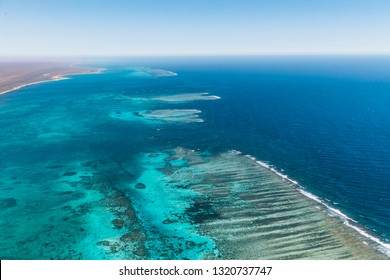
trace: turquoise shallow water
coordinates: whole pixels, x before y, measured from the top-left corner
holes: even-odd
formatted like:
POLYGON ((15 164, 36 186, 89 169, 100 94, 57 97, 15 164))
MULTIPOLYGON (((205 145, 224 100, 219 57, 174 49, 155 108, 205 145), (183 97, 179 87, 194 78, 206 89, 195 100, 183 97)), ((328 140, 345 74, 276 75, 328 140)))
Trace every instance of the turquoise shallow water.
POLYGON ((353 258, 368 259, 385 257, 380 251, 387 253, 389 197, 385 187, 389 178, 386 168, 388 159, 386 90, 390 88, 386 74, 371 62, 363 61, 371 71, 331 77, 323 61, 310 62, 284 61, 230 61, 229 67, 212 61, 205 62, 165 61, 155 60, 105 64, 106 72, 94 75, 77 75, 68 80, 29 86, 0 97, 0 166, 2 173, 0 180, 0 226, 1 230, 0 253, 1 259, 213 259, 217 258, 270 259, 313 258, 340 259, 353 258), (299 192, 302 188, 316 195, 311 199, 299 192), (301 185, 287 179, 284 173, 301 185), (377 100, 370 99, 374 91, 377 100))

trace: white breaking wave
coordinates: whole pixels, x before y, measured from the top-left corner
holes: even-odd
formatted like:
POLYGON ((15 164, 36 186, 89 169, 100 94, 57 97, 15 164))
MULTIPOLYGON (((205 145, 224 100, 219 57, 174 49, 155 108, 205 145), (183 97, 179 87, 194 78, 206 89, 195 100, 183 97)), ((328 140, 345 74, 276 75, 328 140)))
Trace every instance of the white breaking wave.
MULTIPOLYGON (((384 242, 377 237, 373 236, 363 229, 357 226, 357 222, 343 213, 341 211, 330 206, 317 196, 309 192, 304 190, 302 186, 296 181, 289 178, 287 175, 283 174, 268 164, 257 159, 253 156, 249 155, 244 156, 252 160, 261 166, 271 171, 280 177, 290 182, 296 186, 298 191, 305 196, 313 200, 327 208, 332 215, 336 216, 342 220, 345 225, 353 229, 363 236, 367 238, 377 244, 379 246, 375 246, 375 248, 383 253, 388 256, 390 256, 390 244, 384 242)), ((238 155, 243 153, 236 150, 232 150, 228 152, 238 155)))
POLYGON ((186 93, 170 95, 160 96, 155 97, 151 98, 151 100, 165 102, 183 102, 200 101, 205 100, 205 101, 209 100, 213 100, 222 99, 218 96, 214 95, 210 95, 206 92, 202 92, 200 93, 186 93))
POLYGON ((199 113, 201 113, 201 111, 196 109, 165 109, 161 110, 152 110, 140 113, 138 114, 141 116, 145 118, 153 120, 157 120, 169 122, 191 123, 196 122, 203 122, 203 119, 199 118, 199 113))
POLYGON ((242 154, 242 152, 235 150, 230 150, 227 152, 238 155, 242 154))

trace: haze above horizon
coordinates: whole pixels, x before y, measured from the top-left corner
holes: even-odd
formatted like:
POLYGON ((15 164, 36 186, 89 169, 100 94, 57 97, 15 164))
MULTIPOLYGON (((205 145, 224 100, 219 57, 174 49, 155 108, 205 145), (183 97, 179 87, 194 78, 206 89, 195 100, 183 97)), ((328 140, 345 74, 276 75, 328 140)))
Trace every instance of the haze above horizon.
POLYGON ((390 2, 381 0, 349 0, 339 1, 303 0, 291 1, 285 0, 265 1, 261 0, 223 1, 212 0, 186 1, 173 0, 161 1, 145 0, 141 1, 127 0, 66 1, 52 0, 0 0, 0 57, 69 56, 96 56, 209 55, 328 54, 390 54, 390 2))

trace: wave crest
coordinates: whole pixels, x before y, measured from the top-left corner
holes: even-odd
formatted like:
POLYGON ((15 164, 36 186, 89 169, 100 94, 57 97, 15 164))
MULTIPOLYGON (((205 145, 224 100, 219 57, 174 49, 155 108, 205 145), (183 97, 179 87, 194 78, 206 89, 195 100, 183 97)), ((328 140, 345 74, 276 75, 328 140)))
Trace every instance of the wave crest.
MULTIPOLYGON (((252 160, 261 166, 271 171, 280 177, 292 183, 301 194, 325 207, 332 216, 335 216, 342 220, 345 225, 359 233, 362 236, 372 241, 376 245, 375 248, 390 257, 390 244, 383 241, 361 228, 360 224, 356 221, 340 211, 330 206, 319 197, 303 189, 303 187, 297 181, 293 180, 286 175, 278 171, 270 165, 262 161, 258 160, 253 156, 249 155, 244 155, 248 158, 252 160)), ((242 154, 240 151, 232 150, 231 152, 238 154, 242 154)))

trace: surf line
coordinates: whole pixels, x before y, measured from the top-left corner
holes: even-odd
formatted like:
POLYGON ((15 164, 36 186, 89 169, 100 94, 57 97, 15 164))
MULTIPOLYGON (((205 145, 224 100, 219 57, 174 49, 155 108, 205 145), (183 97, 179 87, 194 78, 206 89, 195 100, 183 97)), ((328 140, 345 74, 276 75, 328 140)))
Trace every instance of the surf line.
MULTIPOLYGON (((322 205, 334 216, 337 216, 345 225, 359 233, 361 235, 367 238, 377 244, 377 246, 373 247, 386 255, 390 257, 390 244, 382 241, 378 238, 370 234, 366 231, 360 228, 358 222, 349 217, 343 213, 341 211, 330 206, 317 196, 303 189, 303 187, 296 181, 290 178, 286 175, 278 171, 270 165, 262 161, 258 160, 252 155, 245 155, 245 156, 259 165, 269 170, 283 179, 288 181, 293 184, 300 193, 312 200, 313 200, 322 205)), ((235 150, 230 150, 229 152, 234 154, 241 155, 242 152, 235 150)))

